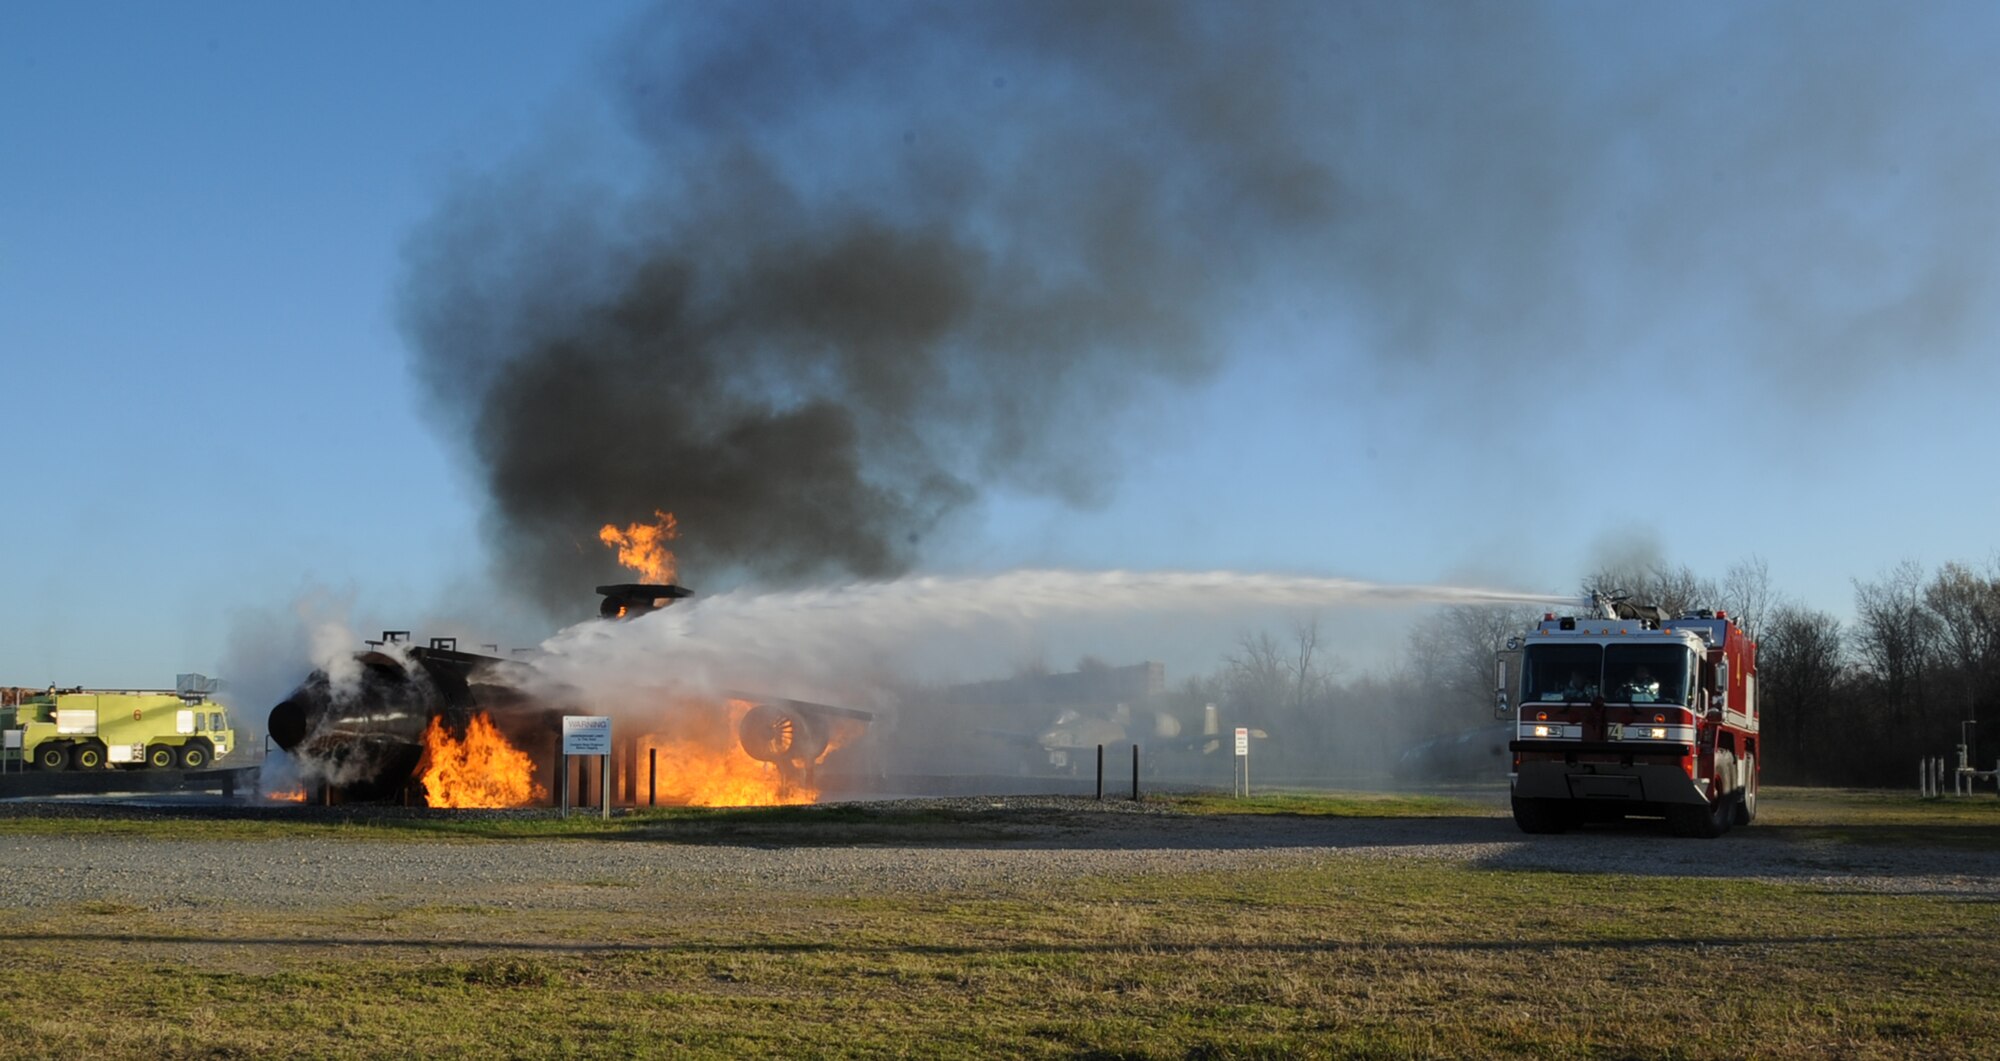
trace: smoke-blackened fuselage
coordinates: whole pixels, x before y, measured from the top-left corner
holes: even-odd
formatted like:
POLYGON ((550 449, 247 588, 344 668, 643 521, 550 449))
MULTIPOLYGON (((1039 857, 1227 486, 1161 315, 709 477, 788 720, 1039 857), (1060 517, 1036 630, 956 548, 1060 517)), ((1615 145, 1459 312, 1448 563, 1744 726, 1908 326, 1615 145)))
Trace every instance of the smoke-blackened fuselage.
POLYGON ((423 752, 424 734, 434 721, 448 732, 461 737, 474 713, 485 713, 513 746, 543 762, 553 753, 555 734, 567 706, 558 699, 526 691, 533 669, 522 662, 458 651, 447 639, 436 639, 428 646, 411 646, 387 638, 352 657, 352 665, 316 670, 269 714, 269 732, 274 743, 297 759, 301 774, 328 787, 332 799, 360 801, 421 799, 411 788, 423 752))

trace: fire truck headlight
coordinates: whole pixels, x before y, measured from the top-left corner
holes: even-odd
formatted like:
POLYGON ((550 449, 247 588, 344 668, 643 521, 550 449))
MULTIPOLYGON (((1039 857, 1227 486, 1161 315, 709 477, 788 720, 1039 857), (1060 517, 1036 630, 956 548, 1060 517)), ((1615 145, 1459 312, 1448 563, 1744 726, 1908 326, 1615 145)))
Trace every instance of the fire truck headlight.
POLYGON ((1651 727, 1648 732, 1649 738, 1657 740, 1665 739, 1667 735, 1667 731, 1665 727, 1651 727))
POLYGON ((1551 736, 1551 727, 1546 725, 1536 725, 1533 729, 1533 736, 1540 738, 1545 738, 1551 736))

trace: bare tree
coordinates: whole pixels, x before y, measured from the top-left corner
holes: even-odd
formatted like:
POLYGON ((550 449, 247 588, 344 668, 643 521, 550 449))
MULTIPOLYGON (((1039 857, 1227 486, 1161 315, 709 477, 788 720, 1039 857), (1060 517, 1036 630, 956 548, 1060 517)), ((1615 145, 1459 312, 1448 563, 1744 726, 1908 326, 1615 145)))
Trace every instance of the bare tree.
POLYGON ((1935 617, 1924 604, 1922 571, 1914 561, 1905 561, 1874 582, 1856 581, 1856 650, 1864 670, 1879 684, 1891 716, 1899 719, 1921 714, 1925 703, 1926 681, 1936 646, 1937 626, 1935 617))
POLYGON ((1825 735, 1843 732, 1835 718, 1839 689, 1844 680, 1842 633, 1839 621, 1825 613, 1785 603, 1772 612, 1759 645, 1758 669, 1768 754, 1778 750, 1782 764, 1797 779, 1835 780, 1830 758, 1842 750, 1827 742, 1825 735))
POLYGON ((1534 623, 1538 610, 1530 606, 1464 605, 1440 609, 1411 629, 1405 662, 1418 684, 1429 691, 1447 718, 1479 719, 1492 702, 1495 656, 1511 637, 1525 633, 1534 623))
POLYGON ((1242 723, 1284 736, 1265 750, 1266 761, 1299 775, 1324 770, 1334 751, 1335 713, 1342 701, 1321 645, 1322 631, 1319 619, 1315 615, 1294 621, 1289 642, 1264 629, 1240 635, 1235 651, 1225 658, 1220 686, 1223 699, 1242 723))
POLYGON ((1774 591, 1771 586, 1767 562, 1754 554, 1749 559, 1732 564, 1725 573, 1717 598, 1717 607, 1727 610, 1741 628, 1754 639, 1759 638, 1764 623, 1773 606, 1774 591))
POLYGON ((1224 659, 1229 702, 1258 722, 1268 725, 1287 699, 1290 670, 1280 643, 1269 631, 1260 630, 1241 635, 1236 650, 1224 659))
POLYGON ((1949 661, 1966 672, 1978 672, 2000 652, 2000 579, 1983 578, 1962 564, 1952 562, 1944 565, 1924 589, 1923 601, 1938 623, 1938 644, 1949 661))
POLYGON ((1993 717, 2000 700, 2000 575, 1982 576, 1960 563, 1946 563, 1924 589, 1924 604, 1935 620, 1940 669, 1945 671, 1943 684, 1949 691, 1950 708, 1960 721, 1993 717))
POLYGON ((1333 676, 1333 667, 1320 661, 1318 652, 1321 633, 1318 614, 1296 619, 1293 625, 1294 648, 1292 669, 1292 705, 1301 711, 1325 698, 1333 676))

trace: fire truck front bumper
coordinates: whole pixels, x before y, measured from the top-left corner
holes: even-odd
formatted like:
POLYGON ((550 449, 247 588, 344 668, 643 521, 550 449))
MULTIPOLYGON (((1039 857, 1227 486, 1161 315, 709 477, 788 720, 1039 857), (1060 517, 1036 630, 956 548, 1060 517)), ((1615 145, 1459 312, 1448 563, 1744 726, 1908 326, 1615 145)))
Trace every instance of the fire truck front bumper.
POLYGON ((1519 758, 1512 791, 1516 798, 1601 801, 1662 804, 1705 804, 1709 801, 1702 787, 1690 778, 1682 762, 1695 751, 1687 744, 1648 744, 1640 748, 1629 742, 1598 742, 1515 740, 1508 747, 1519 758))
POLYGON ((1676 761, 1694 754, 1693 746, 1685 743, 1614 741, 1589 741, 1528 739, 1509 741, 1509 751, 1517 753, 1551 753, 1571 758, 1582 756, 1613 756, 1622 759, 1653 759, 1670 758, 1676 761))

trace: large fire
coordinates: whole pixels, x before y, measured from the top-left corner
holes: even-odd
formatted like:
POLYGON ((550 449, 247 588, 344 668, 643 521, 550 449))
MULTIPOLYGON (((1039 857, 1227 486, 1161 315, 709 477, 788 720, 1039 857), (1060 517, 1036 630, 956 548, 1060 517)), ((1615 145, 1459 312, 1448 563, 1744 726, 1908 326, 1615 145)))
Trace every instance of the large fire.
MULTIPOLYGON (((750 756, 738 736, 744 717, 758 705, 749 700, 731 699, 725 703, 679 703, 663 711, 655 728, 633 742, 617 741, 620 750, 609 765, 636 791, 642 804, 651 796, 663 805, 727 807, 815 803, 819 794, 809 777, 834 742, 816 743, 786 769, 750 756)), ((461 808, 515 807, 548 801, 547 789, 534 781, 535 764, 501 736, 487 714, 474 715, 463 739, 456 738, 435 718, 426 730, 419 774, 430 806, 461 808)), ((676 560, 667 544, 679 536, 675 515, 656 509, 654 523, 604 524, 598 538, 617 551, 619 561, 650 584, 669 584, 676 575, 676 560)), ((646 724, 620 719, 619 728, 646 724)))
POLYGON ((655 584, 671 583, 676 575, 676 558, 666 544, 679 536, 677 520, 672 513, 656 510, 654 523, 631 523, 621 530, 614 524, 605 524, 599 531, 600 541, 617 551, 619 562, 640 575, 645 582, 655 584))
POLYGON ((424 735, 424 751, 418 772, 430 807, 497 808, 524 806, 548 801, 548 791, 534 780, 535 767, 528 756, 508 743, 485 713, 473 715, 462 740, 453 737, 437 718, 432 718, 424 735))
MULTIPOLYGON (((755 706, 747 700, 730 700, 719 727, 676 725, 673 732, 652 732, 638 739, 636 761, 628 765, 661 804, 688 806, 762 806, 813 803, 818 797, 816 788, 746 753, 735 735, 744 715, 755 706)), ((599 530, 599 540, 617 551, 619 562, 650 584, 671 583, 676 575, 676 558, 667 545, 680 535, 675 515, 656 509, 654 523, 633 523, 622 528, 608 523, 599 530)), ((683 705, 672 713, 676 718, 716 720, 716 713, 706 706, 683 705)))
MULTIPOLYGON (((650 732, 628 746, 637 754, 627 763, 622 751, 615 766, 630 771, 641 804, 655 798, 660 805, 719 807, 794 805, 816 803, 820 791, 800 769, 785 770, 749 755, 735 736, 744 716, 757 706, 749 700, 731 699, 723 711, 681 703, 668 713, 683 722, 671 732, 650 732)), ((446 808, 498 808, 528 806, 548 802, 548 790, 534 780, 535 764, 503 737, 485 713, 472 717, 462 740, 435 718, 427 727, 418 771, 428 806, 446 808)), ((831 742, 815 759, 820 762, 837 742, 831 742)))
POLYGON ((657 753, 657 799, 664 805, 727 807, 805 804, 817 802, 818 789, 800 780, 788 778, 775 764, 757 760, 746 753, 734 735, 743 717, 755 706, 750 701, 735 699, 728 702, 727 721, 719 739, 704 740, 697 737, 675 737, 654 733, 639 739, 639 769, 648 770, 657 753))

